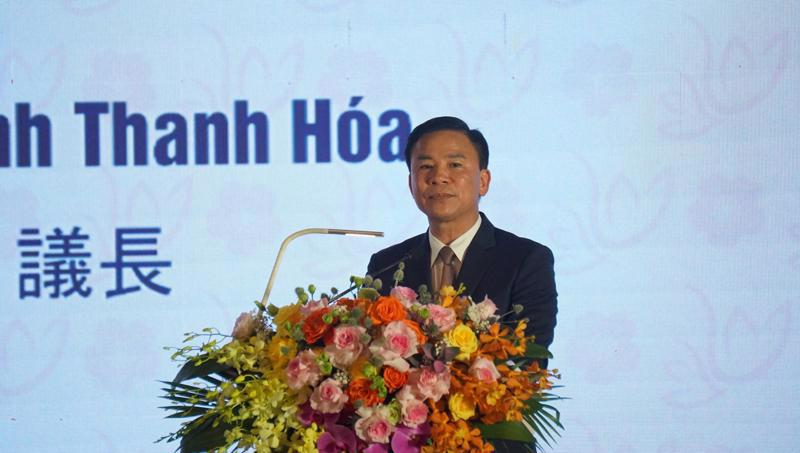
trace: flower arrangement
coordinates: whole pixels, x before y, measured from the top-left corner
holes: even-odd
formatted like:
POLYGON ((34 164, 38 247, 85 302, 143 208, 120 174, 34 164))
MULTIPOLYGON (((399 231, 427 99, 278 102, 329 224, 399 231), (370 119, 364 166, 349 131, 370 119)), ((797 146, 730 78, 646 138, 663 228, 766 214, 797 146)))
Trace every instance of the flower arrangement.
POLYGON ((435 299, 422 287, 419 294, 396 283, 389 296, 379 296, 381 282, 353 277, 356 298, 322 295, 315 300, 315 287, 297 289, 298 302, 282 307, 257 305, 257 310, 238 316, 231 336, 209 328, 185 335, 187 346, 176 348, 172 358, 186 363, 164 390, 173 418, 190 418, 175 432, 158 440, 179 441, 181 452, 212 451, 302 452, 431 453, 493 451, 492 440, 524 441, 530 450, 553 441, 561 426, 559 412, 549 403, 560 398, 548 392, 558 371, 540 368, 537 359, 550 358, 549 352, 525 335, 526 321, 506 322, 489 298, 477 303, 462 295, 465 288, 444 287, 435 299), (205 340, 198 346, 192 344, 199 338, 205 340))

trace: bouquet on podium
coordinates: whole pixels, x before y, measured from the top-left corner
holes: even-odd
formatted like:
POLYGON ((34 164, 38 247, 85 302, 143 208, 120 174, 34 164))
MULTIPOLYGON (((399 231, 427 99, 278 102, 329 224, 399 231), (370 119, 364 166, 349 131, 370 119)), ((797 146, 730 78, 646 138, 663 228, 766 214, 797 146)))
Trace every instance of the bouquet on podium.
POLYGON ((381 281, 352 277, 354 298, 316 294, 316 287, 297 288, 297 302, 280 307, 256 302, 257 309, 239 316, 230 336, 211 328, 186 335, 186 346, 176 349, 172 358, 185 363, 173 380, 164 382, 172 418, 189 418, 175 432, 158 440, 179 441, 181 453, 206 451, 415 453, 491 452, 493 439, 524 441, 532 449, 550 443, 562 428, 559 411, 549 403, 560 398, 550 393, 557 370, 541 369, 537 360, 550 357, 549 352, 525 335, 526 321, 506 322, 490 299, 477 302, 462 296, 464 288, 445 287, 434 297, 422 286, 418 292, 396 284, 402 279, 402 262, 389 296, 380 296, 381 281))

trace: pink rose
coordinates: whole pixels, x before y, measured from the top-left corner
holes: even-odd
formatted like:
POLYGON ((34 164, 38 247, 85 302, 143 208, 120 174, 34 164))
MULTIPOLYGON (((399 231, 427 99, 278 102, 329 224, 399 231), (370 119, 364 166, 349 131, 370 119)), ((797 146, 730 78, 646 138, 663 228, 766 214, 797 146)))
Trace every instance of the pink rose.
MULTIPOLYGON (((405 402, 413 400, 420 400, 420 395, 416 394, 414 386, 406 385, 401 388, 399 392, 396 393, 395 398, 401 405, 405 402)), ((411 372, 417 371, 416 369, 412 369, 411 372)))
POLYGON ((414 428, 427 421, 429 411, 427 405, 415 395, 411 387, 405 385, 396 396, 397 401, 401 404, 401 415, 403 424, 409 427, 414 428))
POLYGON ((364 345, 361 341, 361 337, 366 331, 365 327, 357 326, 339 326, 334 329, 331 341, 325 348, 326 353, 329 355, 334 366, 343 369, 351 365, 364 349, 364 345))
POLYGON ((312 313, 318 310, 327 306, 328 304, 328 298, 322 298, 316 301, 310 300, 300 308, 301 313, 304 318, 309 316, 312 313))
POLYGON ((414 428, 427 421, 429 412, 428 407, 423 401, 414 400, 401 407, 401 412, 403 423, 409 427, 414 428))
POLYGON ((467 313, 469 319, 476 323, 480 323, 488 320, 495 315, 497 308, 493 301, 487 296, 486 296, 483 301, 477 304, 474 304, 469 307, 467 313))
POLYGON ((310 399, 311 407, 321 413, 339 413, 342 409, 348 400, 347 394, 343 391, 339 382, 332 378, 328 378, 322 382, 319 386, 315 388, 311 395, 310 399))
POLYGON ((390 295, 395 298, 403 304, 406 308, 410 308, 412 304, 416 301, 418 296, 415 291, 410 288, 401 286, 397 286, 391 290, 390 295))
POLYGON ((365 411, 359 410, 359 415, 363 416, 356 421, 354 426, 357 436, 366 442, 383 444, 388 443, 391 435, 395 427, 389 420, 383 409, 374 409, 365 411))
POLYGON ((485 296, 484 300, 477 305, 482 316, 487 319, 495 314, 497 308, 493 301, 487 296, 485 296))
POLYGON ((441 334, 452 329, 456 323, 456 315, 454 309, 443 307, 439 305, 429 304, 427 306, 429 313, 428 322, 433 323, 438 329, 441 334))
POLYGON ((469 375, 481 381, 490 382, 496 382, 500 375, 494 363, 490 360, 483 357, 477 357, 469 369, 469 375))
POLYGON ((306 385, 316 385, 322 375, 316 361, 316 354, 310 350, 305 350, 300 353, 288 363, 285 373, 287 378, 287 385, 296 391, 306 385))
POLYGON ((448 368, 445 366, 442 372, 438 373, 431 367, 422 367, 422 368, 411 370, 407 386, 412 386, 412 390, 416 392, 423 397, 432 399, 434 401, 438 401, 441 397, 449 392, 450 384, 450 373, 448 368))
POLYGON ((238 340, 246 340, 254 335, 255 333, 258 322, 252 313, 244 312, 239 315, 236 321, 231 335, 238 340))
MULTIPOLYGON (((404 359, 414 355, 417 351, 419 346, 416 333, 414 330, 402 321, 392 321, 384 327, 382 337, 370 346, 370 351, 377 356, 386 362, 398 359, 404 359)), ((408 366, 398 369, 402 371, 408 366)))

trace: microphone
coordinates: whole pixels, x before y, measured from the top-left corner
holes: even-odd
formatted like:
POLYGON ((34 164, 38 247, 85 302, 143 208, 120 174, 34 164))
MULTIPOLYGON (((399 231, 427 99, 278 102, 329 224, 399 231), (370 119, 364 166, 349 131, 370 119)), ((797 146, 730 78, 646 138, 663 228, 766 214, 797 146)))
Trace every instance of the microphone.
MULTIPOLYGON (((379 270, 368 275, 378 276, 391 269, 397 266, 402 262, 409 260, 414 254, 414 249, 408 251, 398 260, 379 270)), ((338 293, 330 298, 330 302, 333 302, 337 300, 356 289, 357 284, 353 284, 347 289, 338 293)))
POLYGON ((378 276, 389 270, 397 266, 402 262, 409 260, 413 255, 414 250, 412 249, 405 253, 400 259, 381 269, 369 275, 378 276))

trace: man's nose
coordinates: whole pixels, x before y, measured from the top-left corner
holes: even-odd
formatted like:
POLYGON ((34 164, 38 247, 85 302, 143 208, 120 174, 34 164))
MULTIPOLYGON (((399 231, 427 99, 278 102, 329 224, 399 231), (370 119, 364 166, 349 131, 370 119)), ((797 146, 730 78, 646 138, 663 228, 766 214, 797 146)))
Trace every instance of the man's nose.
POLYGON ((449 182, 449 173, 446 167, 437 166, 432 173, 432 184, 444 184, 449 182))

